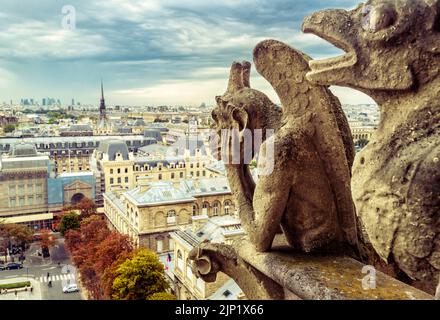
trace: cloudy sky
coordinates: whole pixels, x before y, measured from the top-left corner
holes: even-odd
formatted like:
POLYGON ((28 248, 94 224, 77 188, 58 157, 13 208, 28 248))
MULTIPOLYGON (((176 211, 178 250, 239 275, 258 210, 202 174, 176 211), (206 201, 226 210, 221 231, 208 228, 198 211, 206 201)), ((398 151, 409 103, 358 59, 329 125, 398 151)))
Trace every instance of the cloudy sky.
MULTIPOLYGON (((302 20, 308 13, 327 7, 353 8, 359 0, 141 0, 3 0, 0 15, 0 102, 28 98, 54 97, 68 103, 72 98, 83 103, 98 104, 100 77, 104 79, 107 103, 111 105, 156 105, 160 104, 187 105, 213 104, 215 95, 225 92, 230 63, 235 60, 252 60, 252 50, 259 41, 270 38, 278 39, 304 51, 316 59, 340 54, 339 50, 315 36, 302 34, 300 30, 302 20), (67 17, 62 11, 67 4, 73 6, 76 14, 76 27, 73 31, 62 27, 67 17)), ((344 88, 335 88, 334 91, 344 103, 367 103, 372 101, 363 94, 344 88)), ((253 87, 265 92, 276 101, 276 97, 269 85, 254 71, 251 78, 253 87)))

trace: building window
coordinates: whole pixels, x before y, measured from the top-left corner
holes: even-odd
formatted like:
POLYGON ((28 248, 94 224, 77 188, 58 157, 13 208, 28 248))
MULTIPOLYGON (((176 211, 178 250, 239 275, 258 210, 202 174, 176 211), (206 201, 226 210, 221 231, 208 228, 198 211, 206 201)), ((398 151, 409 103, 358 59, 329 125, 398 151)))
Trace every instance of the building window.
POLYGON ((120 185, 121 181, 121 177, 118 177, 117 180, 117 181, 120 185))
POLYGON ((197 216, 198 214, 198 206, 199 205, 195 204, 193 206, 193 216, 197 216))
POLYGON ((203 202, 202 209, 202 213, 203 215, 207 215, 208 214, 209 206, 209 205, 206 201, 204 204, 203 202))
POLYGON ((10 185, 9 188, 9 195, 16 195, 16 189, 15 185, 10 185))
POLYGON ((24 190, 24 185, 18 185, 18 195, 24 195, 25 191, 24 193, 25 188, 24 190))
POLYGON ((161 253, 163 250, 163 240, 159 240, 158 238, 156 245, 157 244, 156 248, 158 253, 161 253))
POLYGON ((128 173, 128 168, 125 168, 125 173, 128 173))
POLYGON ((33 194, 32 196, 28 196, 28 205, 33 205, 34 203, 34 199, 33 194))
POLYGON ((119 167, 117 170, 118 175, 119 174, 121 173, 121 169, 119 167))
POLYGON ((213 205, 213 216, 218 216, 219 212, 219 207, 220 207, 218 202, 215 202, 213 205))
POLYGON ((182 253, 179 249, 177 252, 177 268, 181 270, 182 272, 183 270, 183 258, 182 253))
POLYGON ((193 168, 194 166, 192 162, 190 165, 190 168, 193 168))
POLYGON ((9 203, 10 201, 10 207, 15 207, 16 205, 16 198, 15 197, 11 197, 9 203))
POLYGON ((231 202, 228 200, 226 200, 224 204, 224 213, 225 215, 229 215, 230 213, 230 208, 231 202))
POLYGON ((188 279, 192 282, 193 274, 191 265, 191 261, 188 259, 187 258, 186 269, 186 275, 188 279))
POLYGON ((168 210, 167 217, 167 224, 175 224, 176 222, 176 214, 175 210, 170 210, 169 212, 168 210))
POLYGON ((110 178, 110 184, 113 184, 114 182, 114 178, 110 178))
POLYGON ((171 173, 171 179, 174 179, 175 178, 175 174, 173 173, 171 173))
POLYGON ((114 170, 112 169, 110 169, 110 174, 113 174, 114 172, 114 170))
POLYGON ((179 177, 182 178, 183 178, 183 172, 180 172, 179 177))
POLYGON ((158 174, 158 180, 162 180, 162 174, 158 174))
POLYGON ((173 239, 169 238, 169 248, 172 252, 174 249, 174 243, 173 239))
POLYGON ((204 169, 202 172, 203 177, 204 176, 206 176, 206 171, 204 169))

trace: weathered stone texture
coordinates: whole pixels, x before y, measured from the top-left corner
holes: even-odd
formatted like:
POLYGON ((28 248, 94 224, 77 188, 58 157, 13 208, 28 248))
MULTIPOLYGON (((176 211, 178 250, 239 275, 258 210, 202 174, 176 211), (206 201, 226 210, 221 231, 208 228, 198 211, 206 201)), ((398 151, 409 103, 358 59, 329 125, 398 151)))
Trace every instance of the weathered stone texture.
POLYGON ((416 280, 433 292, 440 272, 440 81, 439 73, 440 67, 440 2, 436 0, 400 1, 372 0, 352 11, 338 10, 326 10, 313 14, 305 19, 303 29, 330 41, 347 52, 344 57, 323 61, 310 61, 311 71, 306 77, 315 84, 348 86, 365 92, 378 102, 381 112, 381 121, 369 144, 356 158, 353 172, 352 189, 357 211, 373 247, 382 258, 390 263, 394 263, 410 277, 416 280))

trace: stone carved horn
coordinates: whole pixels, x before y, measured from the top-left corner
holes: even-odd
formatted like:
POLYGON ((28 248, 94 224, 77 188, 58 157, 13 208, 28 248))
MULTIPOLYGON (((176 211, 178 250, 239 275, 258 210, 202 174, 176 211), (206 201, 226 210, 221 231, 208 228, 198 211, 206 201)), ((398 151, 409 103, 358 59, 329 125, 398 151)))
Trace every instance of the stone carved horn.
POLYGON ((251 88, 250 87, 250 77, 251 63, 247 61, 243 61, 242 64, 242 83, 243 87, 251 88))
POLYGON ((234 62, 231 67, 229 81, 227 89, 227 93, 231 94, 243 88, 242 73, 243 68, 241 63, 238 62, 234 62))
POLYGON ((227 93, 233 93, 245 87, 250 88, 250 75, 251 63, 247 61, 243 61, 242 63, 234 62, 231 67, 229 81, 227 91, 227 93))

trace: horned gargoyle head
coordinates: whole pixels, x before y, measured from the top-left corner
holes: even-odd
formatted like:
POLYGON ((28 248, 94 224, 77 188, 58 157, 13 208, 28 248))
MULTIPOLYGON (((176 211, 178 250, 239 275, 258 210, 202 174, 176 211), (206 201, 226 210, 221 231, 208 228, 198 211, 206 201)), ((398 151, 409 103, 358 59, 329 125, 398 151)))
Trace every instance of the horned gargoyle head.
POLYGON ((274 104, 265 94, 257 90, 250 88, 250 76, 251 62, 244 61, 243 63, 234 62, 231 67, 227 91, 221 96, 216 97, 217 106, 212 112, 212 117, 215 123, 214 128, 221 137, 221 129, 237 129, 240 134, 240 142, 242 143, 243 132, 246 128, 253 134, 255 129, 263 129, 263 133, 262 140, 266 139, 264 129, 272 129, 276 130, 275 126, 279 126, 279 122, 281 115, 281 109, 274 104))
POLYGON ((440 65, 440 0, 371 0, 351 11, 341 10, 326 10, 315 13, 305 18, 303 25, 303 32, 312 33, 330 42, 347 53, 342 56, 334 58, 310 62, 311 71, 307 76, 308 80, 321 85, 337 85, 350 87, 361 90, 369 94, 375 91, 392 91, 407 90, 427 83, 438 77, 440 65))

